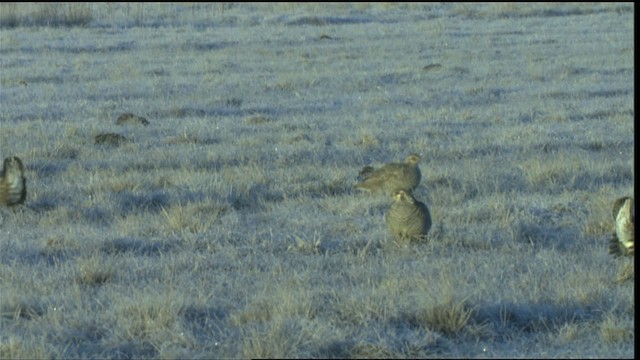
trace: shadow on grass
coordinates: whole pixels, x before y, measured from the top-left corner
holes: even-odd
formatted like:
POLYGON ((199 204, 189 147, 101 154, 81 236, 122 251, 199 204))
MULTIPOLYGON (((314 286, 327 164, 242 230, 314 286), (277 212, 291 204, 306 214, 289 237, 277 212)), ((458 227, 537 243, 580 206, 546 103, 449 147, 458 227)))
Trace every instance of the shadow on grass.
POLYGON ((3 262, 16 261, 20 263, 28 264, 34 266, 40 265, 53 266, 57 266, 66 261, 74 256, 71 250, 61 249, 42 248, 44 249, 31 249, 20 251, 8 251, 4 249, 0 258, 3 262))
POLYGON ((153 354, 147 346, 142 345, 134 346, 130 343, 123 345, 119 344, 107 345, 104 339, 108 337, 108 330, 90 321, 84 322, 80 322, 72 328, 67 328, 63 329, 57 334, 57 338, 65 344, 65 352, 62 356, 67 358, 80 357, 87 357, 87 354, 101 354, 102 357, 117 358, 131 358, 137 356, 152 356, 153 354))
POLYGON ((271 191, 267 185, 263 184, 255 184, 245 191, 232 191, 227 200, 235 210, 247 210, 256 211, 260 210, 265 203, 278 203, 284 200, 284 195, 280 192, 271 191))
POLYGON ((176 244, 172 242, 140 240, 129 237, 119 238, 107 241, 101 246, 101 250, 105 253, 110 255, 121 254, 130 254, 144 256, 158 256, 175 248, 176 244))
POLYGON ((473 316, 475 321, 482 323, 487 323, 492 325, 496 331, 497 335, 509 339, 514 330, 527 333, 540 332, 548 332, 567 324, 571 324, 579 322, 596 320, 594 319, 598 316, 585 307, 577 304, 562 305, 539 303, 526 303, 522 304, 510 303, 501 303, 497 304, 478 305, 473 316))
POLYGON ((206 342, 211 340, 211 338, 222 339, 225 335, 226 322, 229 314, 227 310, 217 306, 199 306, 193 305, 185 308, 182 314, 185 324, 192 331, 193 335, 201 341, 206 342))
POLYGON ((349 182, 347 178, 338 178, 330 181, 319 181, 309 182, 302 186, 300 190, 296 192, 293 192, 292 196, 296 196, 307 197, 315 199, 319 198, 343 196, 350 195, 358 191, 353 189, 353 184, 349 182))
POLYGON ((124 216, 133 212, 146 211, 156 213, 160 211, 164 208, 169 207, 170 203, 169 199, 170 199, 169 195, 163 192, 156 192, 149 194, 143 194, 137 195, 127 191, 118 194, 118 198, 120 205, 121 212, 124 216))
POLYGON ((28 169, 35 172, 38 178, 52 178, 61 173, 67 170, 67 163, 62 161, 50 162, 52 161, 34 161, 27 166, 27 170, 28 169))
POLYGON ((0 307, 1 317, 5 319, 11 319, 15 320, 19 319, 28 320, 33 320, 44 316, 47 312, 47 307, 39 297, 33 297, 19 301, 12 301, 5 299, 0 307))
POLYGON ((325 16, 321 17, 317 16, 302 16, 302 17, 286 22, 286 25, 291 26, 313 26, 336 25, 362 24, 376 21, 372 18, 360 17, 335 17, 325 16))
POLYGON ((455 341, 471 338, 478 340, 503 341, 509 341, 513 339, 514 333, 551 333, 564 326, 582 322, 598 320, 598 316, 588 308, 577 304, 564 305, 540 303, 523 303, 471 304, 467 300, 436 305, 430 308, 404 313, 398 318, 392 319, 391 323, 398 327, 407 326, 434 332, 455 341))
MULTIPOLYGON (((57 201, 51 198, 45 198, 42 198, 37 201, 29 202, 27 203, 26 207, 32 210, 36 213, 41 213, 54 210, 57 206, 57 201)), ((29 191, 28 189, 27 187, 27 191, 29 191)))
POLYGON ((96 225, 103 226, 107 226, 112 223, 113 217, 111 213, 98 206, 94 206, 83 210, 82 216, 86 221, 96 225))
POLYGON ((158 356, 158 352, 153 344, 145 341, 140 343, 132 341, 123 341, 122 343, 106 346, 102 345, 102 351, 96 351, 99 349, 90 349, 91 353, 99 353, 106 358, 115 359, 149 358, 155 358, 158 356))

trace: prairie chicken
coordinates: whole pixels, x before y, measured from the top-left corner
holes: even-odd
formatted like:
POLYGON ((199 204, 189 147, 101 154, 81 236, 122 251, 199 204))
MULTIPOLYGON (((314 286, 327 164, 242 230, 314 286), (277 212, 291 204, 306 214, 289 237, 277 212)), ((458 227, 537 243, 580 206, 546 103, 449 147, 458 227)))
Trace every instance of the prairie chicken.
POLYGON ((421 179, 421 175, 418 164, 422 158, 416 154, 411 154, 406 158, 405 163, 389 163, 377 169, 370 166, 364 167, 359 174, 363 180, 353 187, 375 193, 380 192, 391 195, 397 190, 413 191, 419 184, 421 179))
POLYGON ((130 113, 123 113, 117 118, 116 123, 117 125, 121 125, 127 123, 134 124, 138 124, 146 126, 150 123, 148 121, 146 118, 130 113))
POLYGON ((394 202, 386 213, 385 218, 386 223, 391 233, 394 237, 396 241, 400 241, 413 239, 418 240, 424 239, 431 227, 432 222, 429 210, 425 204, 415 199, 410 192, 403 190, 398 190, 393 193, 394 202))
POLYGON ((613 206, 614 230, 610 240, 609 253, 616 257, 624 256, 634 256, 634 237, 635 231, 634 229, 635 213, 634 199, 630 197, 623 197, 616 200, 613 206))
POLYGON ((129 139, 128 139, 122 135, 115 133, 102 133, 95 136, 94 140, 96 145, 107 145, 118 146, 121 144, 129 142, 129 139))
POLYGON ((0 172, 0 205, 15 205, 24 203, 26 196, 26 180, 24 176, 24 167, 22 162, 19 158, 14 156, 5 158, 4 161, 2 172, 0 172))

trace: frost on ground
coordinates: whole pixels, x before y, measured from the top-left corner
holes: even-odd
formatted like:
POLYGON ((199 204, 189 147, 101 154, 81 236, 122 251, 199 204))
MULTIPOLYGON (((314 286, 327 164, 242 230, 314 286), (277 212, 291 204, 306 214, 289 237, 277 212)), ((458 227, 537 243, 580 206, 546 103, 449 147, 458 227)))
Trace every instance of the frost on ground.
POLYGON ((0 358, 142 357, 207 358, 238 357, 634 357, 633 260, 612 258, 607 252, 613 224, 610 210, 616 197, 633 196, 634 41, 633 4, 192 4, 78 4, 1 4, 0 19, 0 158, 17 155, 25 162, 28 192, 24 206, 0 209, 0 358), (422 180, 414 196, 429 207, 433 222, 426 243, 394 244, 383 217, 393 199, 352 189, 361 168, 404 160, 410 153, 420 153, 422 180), (148 120, 147 126, 117 120, 128 112, 148 120), (95 143, 100 134, 117 134, 128 141, 116 142, 95 143))

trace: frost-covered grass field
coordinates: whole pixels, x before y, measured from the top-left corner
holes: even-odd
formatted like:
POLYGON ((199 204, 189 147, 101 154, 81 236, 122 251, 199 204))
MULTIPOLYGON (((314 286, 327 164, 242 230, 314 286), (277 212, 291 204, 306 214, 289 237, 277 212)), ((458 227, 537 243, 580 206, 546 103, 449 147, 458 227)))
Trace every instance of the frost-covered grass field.
POLYGON ((615 198, 633 194, 634 42, 633 4, 334 4, 56 5, 2 5, 0 15, 0 157, 18 155, 27 166, 28 196, 24 206, 0 209, 0 358, 474 357, 634 357, 633 259, 613 259, 607 252, 612 223, 611 207, 615 198), (415 195, 429 206, 434 223, 427 243, 398 246, 389 238, 383 216, 392 199, 353 191, 358 172, 363 166, 403 160, 411 151, 422 154, 422 183, 415 195), (132 140, 119 146, 95 145, 94 136, 112 131, 132 140), (149 126, 115 125, 117 116, 128 111, 148 118, 149 126))

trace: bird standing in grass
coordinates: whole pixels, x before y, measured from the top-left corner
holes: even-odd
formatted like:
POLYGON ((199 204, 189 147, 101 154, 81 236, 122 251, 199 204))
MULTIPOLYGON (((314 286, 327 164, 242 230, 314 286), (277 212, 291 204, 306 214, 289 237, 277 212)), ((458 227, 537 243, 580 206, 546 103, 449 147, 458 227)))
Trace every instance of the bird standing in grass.
POLYGON ((118 146, 130 142, 125 136, 115 133, 102 133, 95 136, 94 141, 95 145, 107 145, 118 146))
POLYGON ((421 174, 418 167, 421 157, 417 154, 411 154, 406 158, 405 163, 389 163, 377 169, 369 166, 362 169, 360 176, 363 180, 356 184, 354 188, 365 190, 371 192, 381 192, 385 194, 392 194, 398 190, 413 191, 419 185, 421 178, 421 174))
POLYGON ((430 213, 426 205, 414 198, 410 191, 398 190, 393 193, 394 202, 386 213, 385 218, 386 223, 391 233, 397 242, 407 240, 421 240, 425 238, 432 225, 430 213))
POLYGON ((130 124, 137 124, 146 126, 149 125, 149 121, 145 118, 134 114, 132 113, 124 113, 117 117, 116 123, 117 125, 130 124))
POLYGON ((26 180, 24 176, 24 167, 22 161, 16 156, 4 158, 4 162, 2 172, 0 172, 0 205, 15 205, 24 203, 26 196, 26 180))
POLYGON ((609 253, 616 257, 625 256, 634 256, 634 237, 635 231, 634 229, 635 213, 634 199, 630 197, 623 197, 616 200, 613 205, 614 231, 610 240, 609 253))

